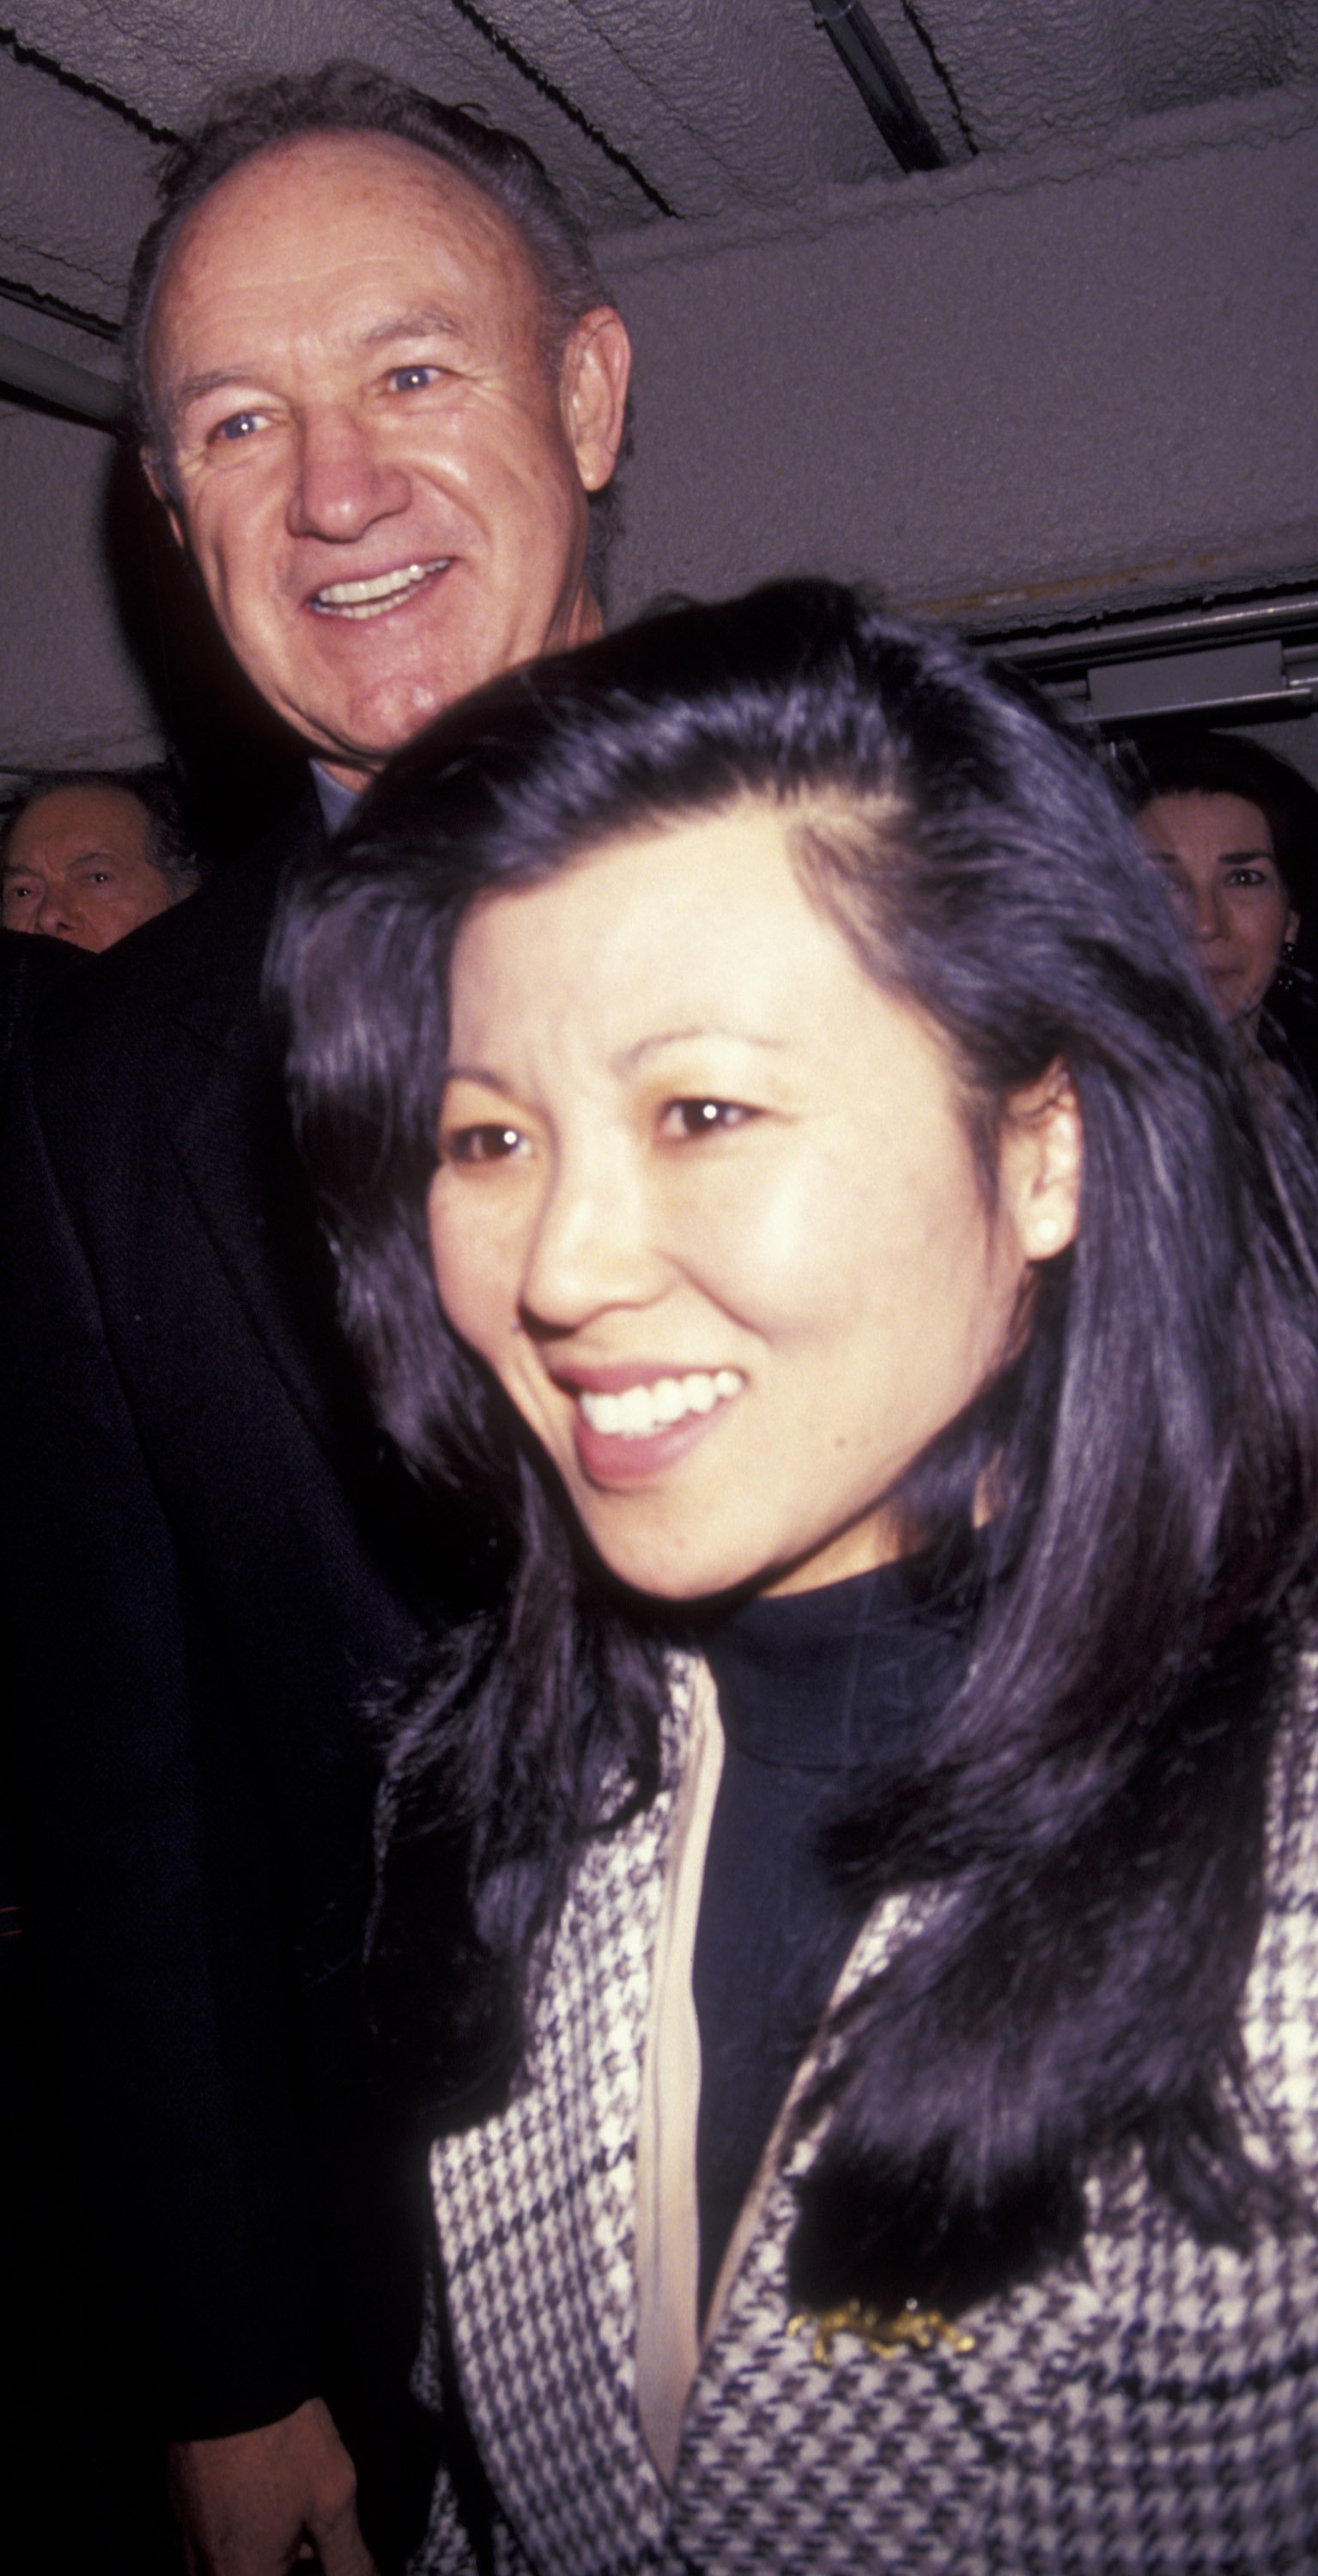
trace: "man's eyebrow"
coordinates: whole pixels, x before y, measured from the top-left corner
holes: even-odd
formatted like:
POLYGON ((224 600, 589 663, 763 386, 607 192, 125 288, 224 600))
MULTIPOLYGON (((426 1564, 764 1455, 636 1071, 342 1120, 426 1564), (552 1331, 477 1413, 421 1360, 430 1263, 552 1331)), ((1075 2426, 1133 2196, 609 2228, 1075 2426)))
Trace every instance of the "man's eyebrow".
POLYGON ((165 416, 171 428, 190 404, 214 392, 240 386, 251 388, 259 382, 259 376, 252 370, 234 367, 203 372, 186 377, 170 389, 165 416))
POLYGON ((469 327, 445 308, 435 305, 425 305, 375 324, 363 337, 359 345, 370 349, 396 341, 439 336, 465 341, 471 336, 469 327))

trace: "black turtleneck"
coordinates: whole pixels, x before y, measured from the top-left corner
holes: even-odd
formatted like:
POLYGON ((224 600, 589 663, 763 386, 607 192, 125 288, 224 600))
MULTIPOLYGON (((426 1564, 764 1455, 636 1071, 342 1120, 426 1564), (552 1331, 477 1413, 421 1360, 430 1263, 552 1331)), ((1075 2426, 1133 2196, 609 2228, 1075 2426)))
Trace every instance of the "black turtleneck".
POLYGON ((929 1597, 927 1560, 882 1568, 811 1592, 747 1601, 700 1640, 717 1685, 726 1749, 709 1842, 695 1945, 693 1981, 703 2060, 696 2158, 700 2225, 700 2308, 703 2316, 731 2230, 789 2084, 815 2033, 867 1909, 867 1899, 828 1870, 819 1845, 826 1825, 847 1810, 849 1797, 902 1767, 926 1717, 944 1703, 962 1670, 964 1627, 949 1602, 929 1597))

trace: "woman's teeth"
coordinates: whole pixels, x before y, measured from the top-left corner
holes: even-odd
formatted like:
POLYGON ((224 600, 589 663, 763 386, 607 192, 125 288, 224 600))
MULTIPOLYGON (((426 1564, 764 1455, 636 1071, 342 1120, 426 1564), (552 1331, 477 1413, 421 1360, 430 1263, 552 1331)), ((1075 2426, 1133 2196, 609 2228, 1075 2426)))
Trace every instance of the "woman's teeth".
POLYGON ((413 564, 370 578, 348 580, 325 586, 314 594, 311 604, 316 611, 357 619, 379 615, 412 592, 433 575, 447 568, 449 559, 443 558, 427 564, 413 564))
POLYGON ((689 1414, 708 1415, 718 1402, 737 1396, 746 1382, 738 1371, 723 1368, 716 1372, 693 1372, 682 1377, 666 1376, 650 1384, 635 1384, 618 1393, 581 1392, 578 1399, 585 1422, 597 1433, 639 1440, 678 1422, 689 1414))

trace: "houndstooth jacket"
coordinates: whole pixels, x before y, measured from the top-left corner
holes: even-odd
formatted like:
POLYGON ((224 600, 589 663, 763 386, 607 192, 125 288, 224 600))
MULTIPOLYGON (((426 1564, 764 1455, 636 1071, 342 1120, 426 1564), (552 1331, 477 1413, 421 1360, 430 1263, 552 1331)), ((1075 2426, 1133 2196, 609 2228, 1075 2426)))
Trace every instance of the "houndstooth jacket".
MULTIPOLYGON (((494 2537, 473 2545, 443 2478, 413 2576, 694 2576, 913 2576, 1295 2576, 1318 2567, 1318 2236, 1267 2237, 1245 2255, 1197 2245, 1130 2172, 1093 2186, 1085 2258, 989 2303, 966 2320, 971 2350, 937 2335, 884 2352, 846 2324, 831 2339, 791 2331, 784 2260, 807 2141, 767 2174, 751 2234, 685 2400, 671 2481, 661 2476, 644 2435, 638 2392, 638 2128, 661 1896, 691 1724, 690 1675, 676 1693, 666 1789, 646 1815, 585 1851, 539 1992, 526 2077, 503 2113, 433 2149, 432 2176, 452 2361, 496 2504, 494 2537)), ((1289 1736, 1273 1783, 1269 1908, 1247 1995, 1246 2040, 1269 2146, 1283 2145, 1318 2199, 1318 1765, 1307 1715, 1301 1744, 1289 1736)), ((848 1984, 874 1973, 913 1926, 912 1899, 893 1899, 870 1921, 848 1967, 848 1984)), ((418 2374, 434 2397, 434 2353, 418 2374)))

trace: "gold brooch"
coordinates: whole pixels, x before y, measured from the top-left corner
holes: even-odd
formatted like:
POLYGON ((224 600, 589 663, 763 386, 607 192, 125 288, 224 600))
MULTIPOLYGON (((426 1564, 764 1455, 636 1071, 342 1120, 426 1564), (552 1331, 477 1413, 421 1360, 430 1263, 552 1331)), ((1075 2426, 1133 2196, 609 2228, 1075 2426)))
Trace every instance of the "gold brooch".
POLYGON ((923 2308, 912 2298, 898 2314, 882 2317, 877 2309, 854 2300, 823 2312, 800 2311, 789 2319, 788 2336, 813 2329, 812 2360, 822 2366, 832 2363, 835 2337, 844 2333, 854 2334, 870 2351, 890 2358, 905 2346, 925 2352, 940 2344, 955 2354, 964 2354, 974 2350, 974 2338, 953 2326, 936 2310, 923 2308))

